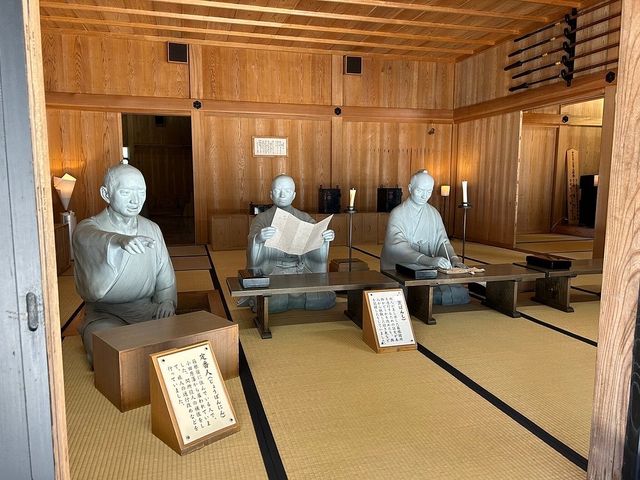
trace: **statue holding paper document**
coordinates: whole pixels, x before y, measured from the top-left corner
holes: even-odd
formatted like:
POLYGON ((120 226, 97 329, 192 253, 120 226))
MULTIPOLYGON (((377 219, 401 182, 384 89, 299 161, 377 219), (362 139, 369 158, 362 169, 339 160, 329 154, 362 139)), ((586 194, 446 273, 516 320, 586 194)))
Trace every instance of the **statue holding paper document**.
MULTIPOLYGON (((286 175, 279 175, 272 180, 270 196, 274 204, 270 209, 257 215, 250 227, 247 250, 247 268, 259 270, 265 275, 312 273, 327 273, 329 243, 335 239, 334 231, 326 228, 331 216, 315 226, 315 219, 293 207, 292 203, 296 195, 294 179, 286 175)), ((293 309, 318 310, 332 308, 335 304, 335 293, 330 292, 270 296, 269 307, 270 314, 293 309)))
MULTIPOLYGON (((407 264, 420 265, 426 268, 438 268, 444 270, 454 267, 461 268, 466 267, 456 254, 449 240, 439 212, 434 207, 427 203, 433 191, 434 180, 425 169, 415 173, 411 178, 408 188, 410 197, 391 211, 387 227, 385 240, 381 255, 381 270, 393 270, 397 264, 407 264)), ((469 297, 466 288, 456 285, 435 288, 434 303, 454 304, 469 303, 469 297)))
POLYGON ((176 283, 173 267, 160 230, 157 224, 139 215, 146 196, 145 180, 139 170, 127 164, 122 164, 108 169, 100 193, 108 207, 96 215, 79 222, 73 236, 73 246, 75 253, 75 265, 74 270, 76 289, 85 302, 85 320, 80 332, 89 362, 93 363, 93 349, 92 334, 100 330, 174 315, 177 302, 176 283))

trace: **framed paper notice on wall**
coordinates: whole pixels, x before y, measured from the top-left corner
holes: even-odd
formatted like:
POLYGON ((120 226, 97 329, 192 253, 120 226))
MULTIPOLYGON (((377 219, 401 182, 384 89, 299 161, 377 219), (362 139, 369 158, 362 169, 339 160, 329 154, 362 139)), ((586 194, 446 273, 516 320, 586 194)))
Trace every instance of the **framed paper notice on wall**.
POLYGON ((264 156, 266 157, 287 156, 288 138, 286 137, 259 137, 255 136, 252 137, 253 145, 253 156, 264 156))
POLYGON ((416 344, 410 316, 402 289, 387 289, 385 290, 371 290, 363 292, 364 297, 363 320, 363 339, 372 349, 378 353, 405 350, 416 350, 416 344))
POLYGON ((206 341, 182 348, 170 350, 151 355, 150 388, 151 404, 152 432, 178 453, 183 455, 236 432, 239 426, 210 343, 206 341))

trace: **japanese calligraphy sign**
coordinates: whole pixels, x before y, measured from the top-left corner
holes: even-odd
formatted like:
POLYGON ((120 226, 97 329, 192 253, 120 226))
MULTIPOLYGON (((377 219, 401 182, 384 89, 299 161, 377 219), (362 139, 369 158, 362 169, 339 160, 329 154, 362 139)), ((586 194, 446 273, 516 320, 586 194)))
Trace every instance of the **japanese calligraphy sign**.
POLYGON ((154 433, 180 454, 187 453, 239 430, 238 422, 209 341, 181 348, 158 353, 151 356, 151 383, 152 429, 154 433))
POLYGON ((365 341, 372 349, 378 353, 403 350, 412 350, 416 348, 415 339, 410 316, 402 289, 388 289, 386 290, 372 290, 363 292, 365 303, 363 314, 363 337, 365 341))
POLYGON ((255 136, 252 137, 253 143, 253 156, 257 157, 260 156, 270 157, 283 156, 287 156, 288 137, 259 137, 255 136))

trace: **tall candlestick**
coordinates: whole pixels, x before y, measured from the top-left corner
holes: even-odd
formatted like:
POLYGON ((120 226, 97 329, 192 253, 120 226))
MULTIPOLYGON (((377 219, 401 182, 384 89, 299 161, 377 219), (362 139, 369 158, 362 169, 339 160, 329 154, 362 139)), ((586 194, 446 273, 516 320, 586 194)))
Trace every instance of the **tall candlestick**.
POLYGON ((122 150, 122 156, 124 159, 128 159, 129 158, 128 151, 128 147, 123 147, 122 150))
POLYGON ((463 201, 462 199, 463 204, 464 204, 468 203, 467 186, 467 181, 465 180, 462 181, 462 185, 463 201))
POLYGON ((354 207, 355 201, 356 189, 355 188, 351 188, 349 192, 349 208, 353 209, 354 207))

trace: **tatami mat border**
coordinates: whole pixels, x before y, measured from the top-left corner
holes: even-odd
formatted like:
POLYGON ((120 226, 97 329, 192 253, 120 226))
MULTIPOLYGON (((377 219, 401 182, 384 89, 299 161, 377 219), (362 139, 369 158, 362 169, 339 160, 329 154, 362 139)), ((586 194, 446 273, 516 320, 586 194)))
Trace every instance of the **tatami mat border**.
POLYGON ((477 383, 440 357, 421 344, 417 343, 418 351, 430 360, 453 376, 465 385, 508 416, 530 432, 577 466, 587 472, 588 460, 570 447, 552 435, 535 423, 477 383))
MULTIPOLYGON (((280 455, 260 397, 241 343, 239 341, 239 369, 241 382, 257 440, 265 468, 270 480, 284 480, 288 478, 280 455)), ((207 253, 211 267, 210 271, 214 287, 221 291, 221 287, 210 251, 207 245, 207 253)), ((222 304, 228 319, 232 322, 232 318, 225 295, 221 295, 222 304)))
POLYGON ((69 326, 79 313, 85 305, 85 302, 83 301, 67 320, 60 331, 63 332, 69 326))

